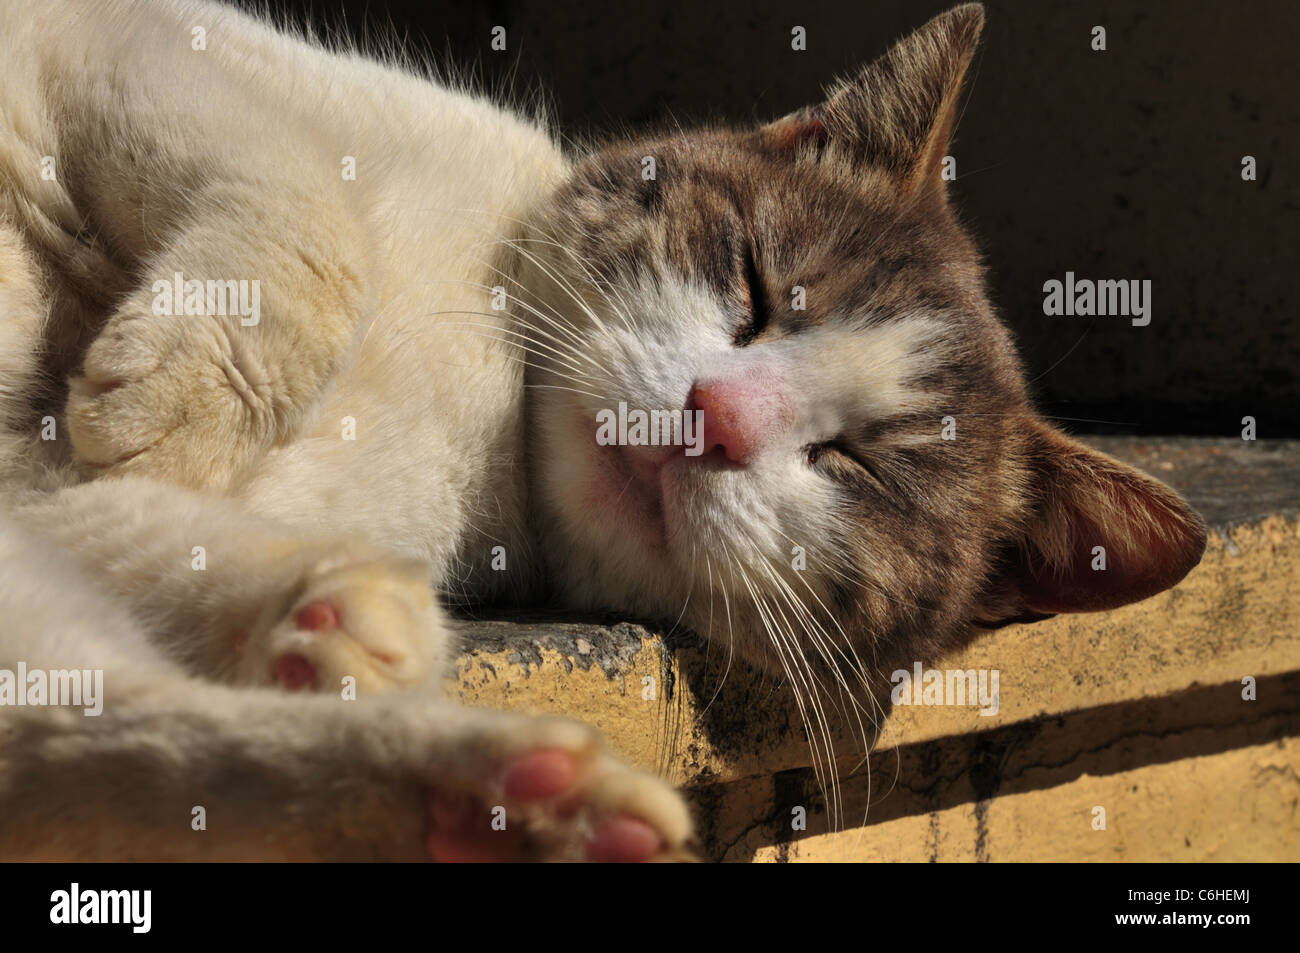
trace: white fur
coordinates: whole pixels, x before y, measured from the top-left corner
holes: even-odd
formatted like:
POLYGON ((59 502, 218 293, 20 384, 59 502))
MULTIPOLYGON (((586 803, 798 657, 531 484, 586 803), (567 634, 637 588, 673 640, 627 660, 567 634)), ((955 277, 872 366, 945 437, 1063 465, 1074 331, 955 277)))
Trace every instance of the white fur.
MULTIPOLYGON (((217 4, 171 0, 0 2, 0 408, 13 425, 0 449, 10 515, 0 521, 0 666, 104 667, 108 705, 100 720, 53 708, 0 709, 7 735, 0 757, 0 857, 413 857, 422 855, 420 786, 496 799, 504 759, 538 747, 565 747, 582 758, 585 797, 593 812, 627 811, 651 820, 674 848, 690 833, 683 807, 666 787, 599 754, 591 731, 565 722, 469 711, 428 699, 444 670, 454 643, 428 583, 483 598, 526 592, 537 578, 524 519, 522 376, 506 313, 489 308, 502 239, 564 178, 568 164, 542 126, 466 93, 354 55, 327 52, 217 4), (233 317, 161 317, 151 312, 152 282, 178 272, 201 279, 260 280, 263 320, 252 328, 233 317), (94 338, 66 407, 30 407, 43 335, 56 351, 94 338), (318 698, 265 691, 274 657, 288 650, 311 655, 324 687, 318 698), (296 609, 320 597, 342 606, 342 628, 309 640, 291 623, 296 609), (56 416, 56 440, 36 440, 30 422, 56 416), (491 571, 491 547, 505 546, 513 573, 491 571), (192 806, 208 807, 209 833, 189 829, 192 806), (352 676, 362 698, 344 702, 335 687, 352 676), (356 180, 343 178, 344 157, 355 157, 356 180), (53 181, 40 176, 45 156, 55 159, 53 181), (207 49, 191 48, 200 27, 207 49)), ((537 821, 553 856, 580 855, 582 826, 537 821)))

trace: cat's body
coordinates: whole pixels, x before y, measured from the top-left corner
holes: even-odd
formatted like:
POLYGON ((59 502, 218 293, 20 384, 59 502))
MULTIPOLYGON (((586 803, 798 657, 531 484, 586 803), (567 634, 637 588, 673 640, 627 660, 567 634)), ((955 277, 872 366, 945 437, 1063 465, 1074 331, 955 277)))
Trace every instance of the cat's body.
POLYGON ((0 12, 0 393, 3 402, 0 667, 104 668, 105 710, 97 719, 54 707, 0 709, 0 857, 412 857, 428 849, 438 858, 529 852, 557 856, 645 856, 678 850, 690 832, 680 801, 656 780, 612 762, 580 725, 467 710, 433 699, 455 643, 429 582, 453 602, 558 601, 677 618, 785 676, 805 696, 829 685, 871 696, 894 661, 935 656, 983 625, 1128 602, 1174 584, 1200 556, 1200 523, 1164 488, 1070 443, 1032 416, 1009 342, 984 300, 976 260, 934 177, 982 15, 962 7, 911 38, 883 68, 839 89, 824 108, 756 130, 651 140, 568 159, 540 123, 396 68, 316 48, 222 6, 182 1, 4 3, 0 12), (710 452, 698 461, 592 445, 592 411, 630 398, 640 407, 703 413, 710 452), (157 285, 177 280, 258 282, 257 314, 159 315, 157 285), (1075 540, 1092 534, 1114 548, 1118 570, 1105 592, 1076 572, 1075 540), (503 797, 530 828, 527 843, 481 834, 503 797), (962 419, 961 457, 936 439, 944 414, 962 419), (588 809, 562 821, 548 805, 574 788, 588 809), (806 285, 814 305, 787 308, 789 287, 806 285), (787 567, 793 545, 816 564, 807 575, 787 567), (193 807, 206 807, 209 834, 190 830, 193 807), (644 154, 659 156, 660 178, 644 178, 644 154), (354 679, 360 700, 337 697, 354 679))
MULTIPOLYGON (((489 310, 483 285, 499 285, 496 241, 566 174, 567 163, 544 129, 480 99, 369 60, 333 54, 279 34, 231 9, 206 4, 109 2, 5 6, 5 79, 5 222, 24 239, 53 308, 45 336, 57 342, 75 328, 83 346, 45 350, 54 381, 74 372, 112 305, 134 288, 138 275, 260 279, 267 322, 174 320, 157 350, 204 349, 197 357, 245 381, 247 428, 214 444, 211 434, 176 433, 176 449, 154 446, 121 471, 173 472, 190 485, 230 492, 256 512, 340 532, 360 529, 394 549, 432 562, 438 579, 470 572, 467 587, 490 596, 510 578, 463 556, 494 542, 521 551, 523 476, 520 468, 522 374, 516 351, 488 333, 466 333, 466 323, 506 327, 506 315, 489 310), (234 252, 213 253, 204 221, 248 230, 234 252), (340 440, 345 416, 357 421, 355 442, 340 440), (42 179, 43 156, 55 158, 54 179, 42 179), (191 49, 195 27, 205 30, 206 49, 191 49), (348 156, 355 160, 356 178, 343 177, 348 156)), ((110 464, 138 450, 155 432, 135 436, 137 443, 103 435, 90 422, 73 433, 82 462, 110 464)), ((184 403, 202 402, 205 366, 193 376, 184 403)), ((41 409, 22 391, 23 412, 59 413, 60 393, 41 409)), ((66 439, 42 445, 70 465, 72 448, 66 439)), ((16 353, 39 354, 31 340, 14 343, 16 353)), ((22 273, 21 263, 6 261, 6 281, 22 273)), ((157 406, 158 432, 174 422, 157 406)), ((156 295, 144 286, 139 297, 149 306, 156 295)))
MULTIPOLYGON (((486 307, 500 253, 495 244, 564 173, 567 163, 545 130, 495 105, 371 61, 331 54, 213 3, 0 4, 5 129, 0 139, 4 393, 10 427, 6 492, 17 508, 3 530, 0 587, 7 602, 0 668, 105 668, 106 712, 97 719, 50 708, 6 709, 0 857, 424 857, 425 787, 486 794, 514 751, 569 746, 600 763, 593 734, 562 723, 480 715, 435 700, 453 636, 432 601, 431 581, 469 599, 517 598, 533 589, 523 515, 522 366, 516 349, 485 330, 506 327, 506 314, 486 307), (159 323, 158 356, 187 368, 133 406, 167 428, 184 408, 240 401, 223 376, 232 365, 248 394, 237 431, 191 428, 141 456, 98 431, 92 411, 70 445, 60 385, 138 274, 179 272, 278 285, 263 321, 176 316, 159 323), (342 656, 314 673, 332 689, 324 700, 204 686, 193 675, 273 685, 272 654, 258 642, 293 609, 324 560, 357 574, 351 624, 364 618, 375 659, 350 647, 306 646, 342 656), (83 483, 77 468, 129 457, 120 479, 83 483), (204 222, 220 232, 249 231, 212 262, 204 222), (422 698, 390 704, 369 694, 414 686, 422 698), (230 495, 232 506, 162 482, 168 480, 230 495), (190 830, 191 807, 207 807, 210 836, 190 830), (512 572, 490 570, 490 547, 505 546, 512 572), (355 677, 360 701, 339 703, 343 675, 355 677), (58 417, 56 440, 33 439, 46 415, 58 417), (464 747, 462 780, 454 782, 447 751, 464 747), (325 763, 317 770, 289 764, 291 751, 325 763), (71 555, 105 576, 90 585, 71 555), (192 49, 193 27, 207 31, 207 50, 192 49), (55 157, 53 179, 42 179, 42 156, 55 157), (356 159, 356 179, 343 177, 346 156, 356 159), (162 658, 156 646, 181 659, 188 672, 162 658)), ((665 804, 680 844, 686 819, 673 797, 650 781, 665 804)))

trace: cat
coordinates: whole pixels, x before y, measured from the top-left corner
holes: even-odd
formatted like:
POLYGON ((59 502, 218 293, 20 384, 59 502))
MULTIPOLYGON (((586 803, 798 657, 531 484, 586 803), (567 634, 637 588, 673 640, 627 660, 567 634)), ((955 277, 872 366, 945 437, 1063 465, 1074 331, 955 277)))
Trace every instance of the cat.
POLYGON ((0 668, 103 670, 103 714, 53 706, 0 707, 0 857, 31 859, 680 859, 691 850, 690 814, 669 785, 606 754, 594 729, 567 720, 470 709, 437 697, 459 645, 448 607, 543 604, 677 621, 804 697, 841 691, 878 718, 888 706, 888 672, 952 652, 988 628, 1132 603, 1175 585, 1201 558, 1206 528, 1173 490, 1069 438, 1033 410, 1013 343, 985 294, 977 249, 955 217, 940 171, 984 17, 976 3, 939 15, 808 108, 761 125, 652 134, 565 152, 544 120, 418 70, 327 47, 231 8, 198 0, 0 2, 0 478, 0 668), (597 421, 620 406, 703 419, 703 453, 664 441, 596 441, 597 421), (1095 545, 1108 551, 1106 572, 1090 569, 1095 545))

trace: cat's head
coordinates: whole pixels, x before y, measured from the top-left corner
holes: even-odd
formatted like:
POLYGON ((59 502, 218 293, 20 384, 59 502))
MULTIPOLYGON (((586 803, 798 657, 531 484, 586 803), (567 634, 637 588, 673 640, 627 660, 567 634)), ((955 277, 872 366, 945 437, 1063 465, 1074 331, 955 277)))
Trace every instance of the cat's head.
POLYGON ((814 106, 756 129, 711 129, 615 143, 583 158, 520 244, 520 318, 531 341, 530 418, 534 494, 547 520, 555 580, 576 606, 616 609, 679 622, 775 670, 815 662, 867 667, 875 685, 896 665, 934 658, 978 627, 1118 606, 1172 587, 1199 561, 1205 541, 1203 522, 1167 487, 1070 440, 1033 411, 1012 342, 986 298, 978 254, 950 208, 942 170, 963 81, 983 24, 982 8, 969 4, 937 17, 814 106), (703 445, 638 446, 635 411, 703 418, 703 445))

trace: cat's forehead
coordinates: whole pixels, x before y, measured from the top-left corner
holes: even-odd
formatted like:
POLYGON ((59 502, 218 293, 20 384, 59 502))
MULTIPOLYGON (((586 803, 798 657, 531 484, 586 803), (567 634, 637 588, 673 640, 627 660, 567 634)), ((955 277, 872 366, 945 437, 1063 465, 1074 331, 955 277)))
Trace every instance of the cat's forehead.
POLYGON ((561 204, 573 227, 566 229, 596 273, 605 278, 671 275, 727 294, 735 288, 741 264, 750 253, 774 296, 795 298, 797 287, 805 290, 799 309, 788 309, 780 330, 794 332, 832 318, 871 314, 879 318, 922 310, 949 313, 953 319, 985 309, 976 250, 946 208, 932 209, 908 200, 891 176, 869 169, 853 169, 765 147, 752 135, 715 132, 627 143, 595 154, 578 167, 561 204))
POLYGON ((812 229, 824 234, 837 228, 848 209, 859 219, 892 215, 890 190, 876 187, 884 181, 875 176, 847 176, 830 164, 795 161, 793 154, 765 147, 762 139, 751 134, 709 131, 613 144, 587 157, 578 166, 569 190, 583 212, 642 214, 647 221, 684 228, 710 225, 733 228, 742 223, 752 231, 809 229, 809 235, 790 235, 792 240, 813 238, 812 229))

